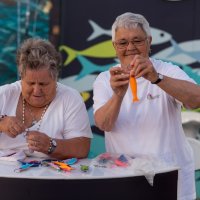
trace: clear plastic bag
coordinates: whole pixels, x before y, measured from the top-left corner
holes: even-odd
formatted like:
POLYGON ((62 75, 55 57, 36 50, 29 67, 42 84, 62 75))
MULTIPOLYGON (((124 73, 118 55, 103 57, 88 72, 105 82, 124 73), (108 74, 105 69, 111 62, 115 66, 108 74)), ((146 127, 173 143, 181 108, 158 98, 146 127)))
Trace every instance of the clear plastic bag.
POLYGON ((104 153, 102 154, 101 154, 95 158, 93 160, 91 164, 96 168, 100 169, 104 168, 104 170, 101 170, 104 175, 121 176, 145 176, 148 182, 151 186, 153 186, 155 174, 158 172, 168 168, 170 166, 165 162, 155 157, 149 155, 149 156, 140 155, 133 157, 124 154, 104 153))
POLYGON ((93 165, 97 167, 107 168, 120 167, 127 167, 131 165, 132 159, 132 158, 126 155, 122 154, 102 153, 104 154, 101 154, 94 159, 93 160, 93 165))
POLYGON ((156 157, 152 156, 148 155, 150 156, 139 156, 134 159, 132 163, 131 167, 135 175, 140 175, 138 174, 144 175, 151 186, 153 186, 153 185, 155 174, 159 172, 169 168, 169 164, 168 164, 164 161, 156 157))

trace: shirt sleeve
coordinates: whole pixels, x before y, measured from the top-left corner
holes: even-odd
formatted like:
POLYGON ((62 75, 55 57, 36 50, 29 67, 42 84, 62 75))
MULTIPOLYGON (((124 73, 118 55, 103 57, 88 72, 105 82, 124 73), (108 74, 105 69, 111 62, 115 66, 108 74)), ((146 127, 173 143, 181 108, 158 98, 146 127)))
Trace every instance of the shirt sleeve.
POLYGON ((99 74, 95 81, 93 85, 93 103, 94 101, 93 107, 94 113, 108 101, 111 97, 113 92, 110 86, 110 81, 109 83, 110 77, 110 76, 109 72, 103 72, 99 74))
POLYGON ((163 70, 166 71, 162 74, 168 76, 169 76, 169 77, 181 80, 190 81, 188 82, 196 83, 193 79, 188 76, 186 72, 185 72, 178 66, 171 63, 167 63, 163 62, 165 63, 163 67, 163 70))
POLYGON ((73 91, 72 94, 68 95, 71 96, 66 100, 67 102, 64 108, 64 133, 63 135, 65 139, 70 139, 76 137, 85 137, 92 138, 92 134, 87 111, 85 105, 81 96, 78 92, 73 91))
MULTIPOLYGON (((196 82, 191 78, 178 66, 171 63, 168 63, 164 62, 164 65, 163 63, 162 68, 163 72, 161 71, 162 74, 167 76, 173 78, 181 80, 183 80, 196 84, 196 82)), ((176 99, 173 98, 175 97, 169 96, 177 102, 175 103, 181 104, 179 105, 183 106, 183 103, 176 99)))

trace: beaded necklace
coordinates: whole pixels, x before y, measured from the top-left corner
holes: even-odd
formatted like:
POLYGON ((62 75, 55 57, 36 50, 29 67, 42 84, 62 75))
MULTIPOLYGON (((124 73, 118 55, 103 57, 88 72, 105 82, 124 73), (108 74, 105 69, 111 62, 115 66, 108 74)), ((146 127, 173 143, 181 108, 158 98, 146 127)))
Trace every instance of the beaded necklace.
MULTIPOLYGON (((42 113, 41 117, 38 124, 37 131, 39 131, 43 118, 44 115, 49 105, 50 104, 47 104, 44 109, 42 113)), ((23 97, 22 110, 22 123, 25 124, 25 100, 23 97)), ((31 126, 32 124, 32 126, 36 124, 37 122, 34 117, 34 121, 33 119, 31 126)), ((25 130, 28 131, 28 129, 25 130)))
POLYGON ((32 126, 36 124, 38 122, 35 118, 35 117, 32 112, 32 111, 28 106, 28 110, 32 118, 32 126))

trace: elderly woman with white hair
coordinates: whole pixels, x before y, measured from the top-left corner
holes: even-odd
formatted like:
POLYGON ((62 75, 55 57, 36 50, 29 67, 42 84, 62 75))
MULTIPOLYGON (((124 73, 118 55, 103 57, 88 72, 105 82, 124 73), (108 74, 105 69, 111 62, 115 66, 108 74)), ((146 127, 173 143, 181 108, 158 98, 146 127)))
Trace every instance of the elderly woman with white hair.
POLYGON ((114 153, 120 153, 127 154, 131 156, 152 156, 167 162, 169 164, 175 164, 180 167, 178 200, 191 200, 195 198, 194 162, 191 148, 186 139, 183 130, 181 120, 181 108, 183 105, 190 108, 194 108, 198 106, 197 97, 199 96, 198 91, 194 90, 196 86, 195 82, 183 71, 178 66, 149 57, 152 39, 149 24, 141 14, 125 13, 117 17, 112 27, 112 37, 113 45, 120 63, 112 68, 108 71, 100 73, 95 81, 93 87, 94 91, 94 114, 96 125, 105 132, 106 151, 114 153), (136 97, 132 98, 133 93, 136 97))

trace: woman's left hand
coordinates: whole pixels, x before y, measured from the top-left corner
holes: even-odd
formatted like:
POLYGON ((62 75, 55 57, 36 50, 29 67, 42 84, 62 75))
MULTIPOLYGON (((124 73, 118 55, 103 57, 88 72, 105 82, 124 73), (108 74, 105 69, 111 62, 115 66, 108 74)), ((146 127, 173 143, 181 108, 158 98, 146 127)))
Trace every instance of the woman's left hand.
POLYGON ((27 139, 29 149, 47 154, 48 153, 48 149, 50 144, 50 137, 48 136, 44 133, 43 133, 36 131, 29 131, 26 136, 26 141, 27 139))

